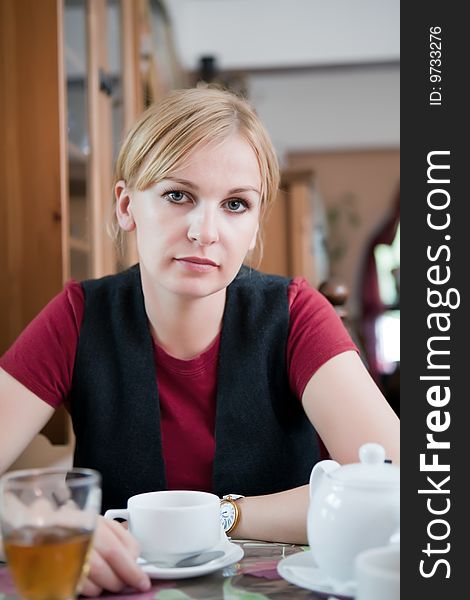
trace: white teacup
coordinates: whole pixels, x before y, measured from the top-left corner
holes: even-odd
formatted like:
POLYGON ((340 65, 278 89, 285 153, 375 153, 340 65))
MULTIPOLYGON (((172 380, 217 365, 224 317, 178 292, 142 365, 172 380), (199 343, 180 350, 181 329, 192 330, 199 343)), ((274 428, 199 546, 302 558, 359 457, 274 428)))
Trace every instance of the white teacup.
POLYGON ((140 544, 142 558, 169 567, 184 558, 213 548, 221 540, 220 508, 220 500, 215 494, 197 491, 171 490, 145 493, 129 497, 127 509, 111 509, 105 512, 105 518, 112 519, 120 518, 128 521, 130 530, 140 544))
POLYGON ((370 549, 359 554, 355 562, 356 593, 355 600, 400 600, 400 549, 398 545, 390 545, 388 546, 370 549))

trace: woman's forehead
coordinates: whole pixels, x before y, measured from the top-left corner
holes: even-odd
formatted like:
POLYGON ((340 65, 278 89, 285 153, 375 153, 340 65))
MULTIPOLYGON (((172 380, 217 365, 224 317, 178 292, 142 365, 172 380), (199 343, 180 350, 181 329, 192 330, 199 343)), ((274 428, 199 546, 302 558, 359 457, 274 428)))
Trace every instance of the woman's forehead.
POLYGON ((215 173, 224 175, 227 180, 233 181, 233 186, 250 186, 258 190, 261 182, 261 175, 258 158, 250 143, 240 135, 234 134, 228 138, 204 144, 192 149, 177 166, 166 174, 166 178, 173 178, 183 180, 189 180, 193 178, 208 177, 215 173))

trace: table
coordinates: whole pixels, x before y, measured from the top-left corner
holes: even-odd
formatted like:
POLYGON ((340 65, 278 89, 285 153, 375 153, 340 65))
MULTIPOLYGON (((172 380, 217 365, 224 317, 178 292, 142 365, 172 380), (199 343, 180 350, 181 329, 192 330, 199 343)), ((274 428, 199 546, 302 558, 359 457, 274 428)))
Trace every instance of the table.
MULTIPOLYGON (((150 591, 143 593, 131 592, 116 594, 107 594, 103 597, 114 600, 263 600, 267 599, 304 600, 324 600, 325 596, 298 587, 287 582, 278 575, 276 568, 279 561, 284 557, 309 549, 305 547, 278 543, 260 542, 249 540, 232 540, 242 546, 245 554, 241 561, 214 573, 196 578, 173 580, 153 580, 153 585, 150 591)), ((0 600, 18 600, 7 566, 1 566, 0 571, 0 600)))

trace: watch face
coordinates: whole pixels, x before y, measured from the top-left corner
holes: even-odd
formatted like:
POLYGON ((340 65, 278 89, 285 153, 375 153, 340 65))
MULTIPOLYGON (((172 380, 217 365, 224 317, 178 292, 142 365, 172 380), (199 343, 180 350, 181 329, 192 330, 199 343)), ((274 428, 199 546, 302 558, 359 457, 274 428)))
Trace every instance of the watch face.
POLYGON ((221 523, 224 531, 228 531, 235 521, 236 517, 235 507, 229 502, 222 502, 220 507, 220 511, 221 523))

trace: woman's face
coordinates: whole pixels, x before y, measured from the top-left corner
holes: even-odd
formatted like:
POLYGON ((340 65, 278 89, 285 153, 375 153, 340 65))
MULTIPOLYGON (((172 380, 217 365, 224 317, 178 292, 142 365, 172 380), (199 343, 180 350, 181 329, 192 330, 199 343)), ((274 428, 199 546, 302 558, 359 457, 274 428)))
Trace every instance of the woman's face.
MULTIPOLYGON (((233 135, 221 143, 205 146, 191 153, 185 167, 174 172, 164 180, 143 191, 130 191, 127 209, 130 226, 124 229, 136 229, 138 251, 141 268, 153 285, 160 286, 173 293, 193 297, 207 296, 223 289, 234 279, 248 251, 255 246, 258 229, 261 178, 257 158, 249 143, 238 135, 233 135)), ((122 225, 121 212, 126 202, 121 193, 121 199, 118 203, 118 217, 122 225)))

